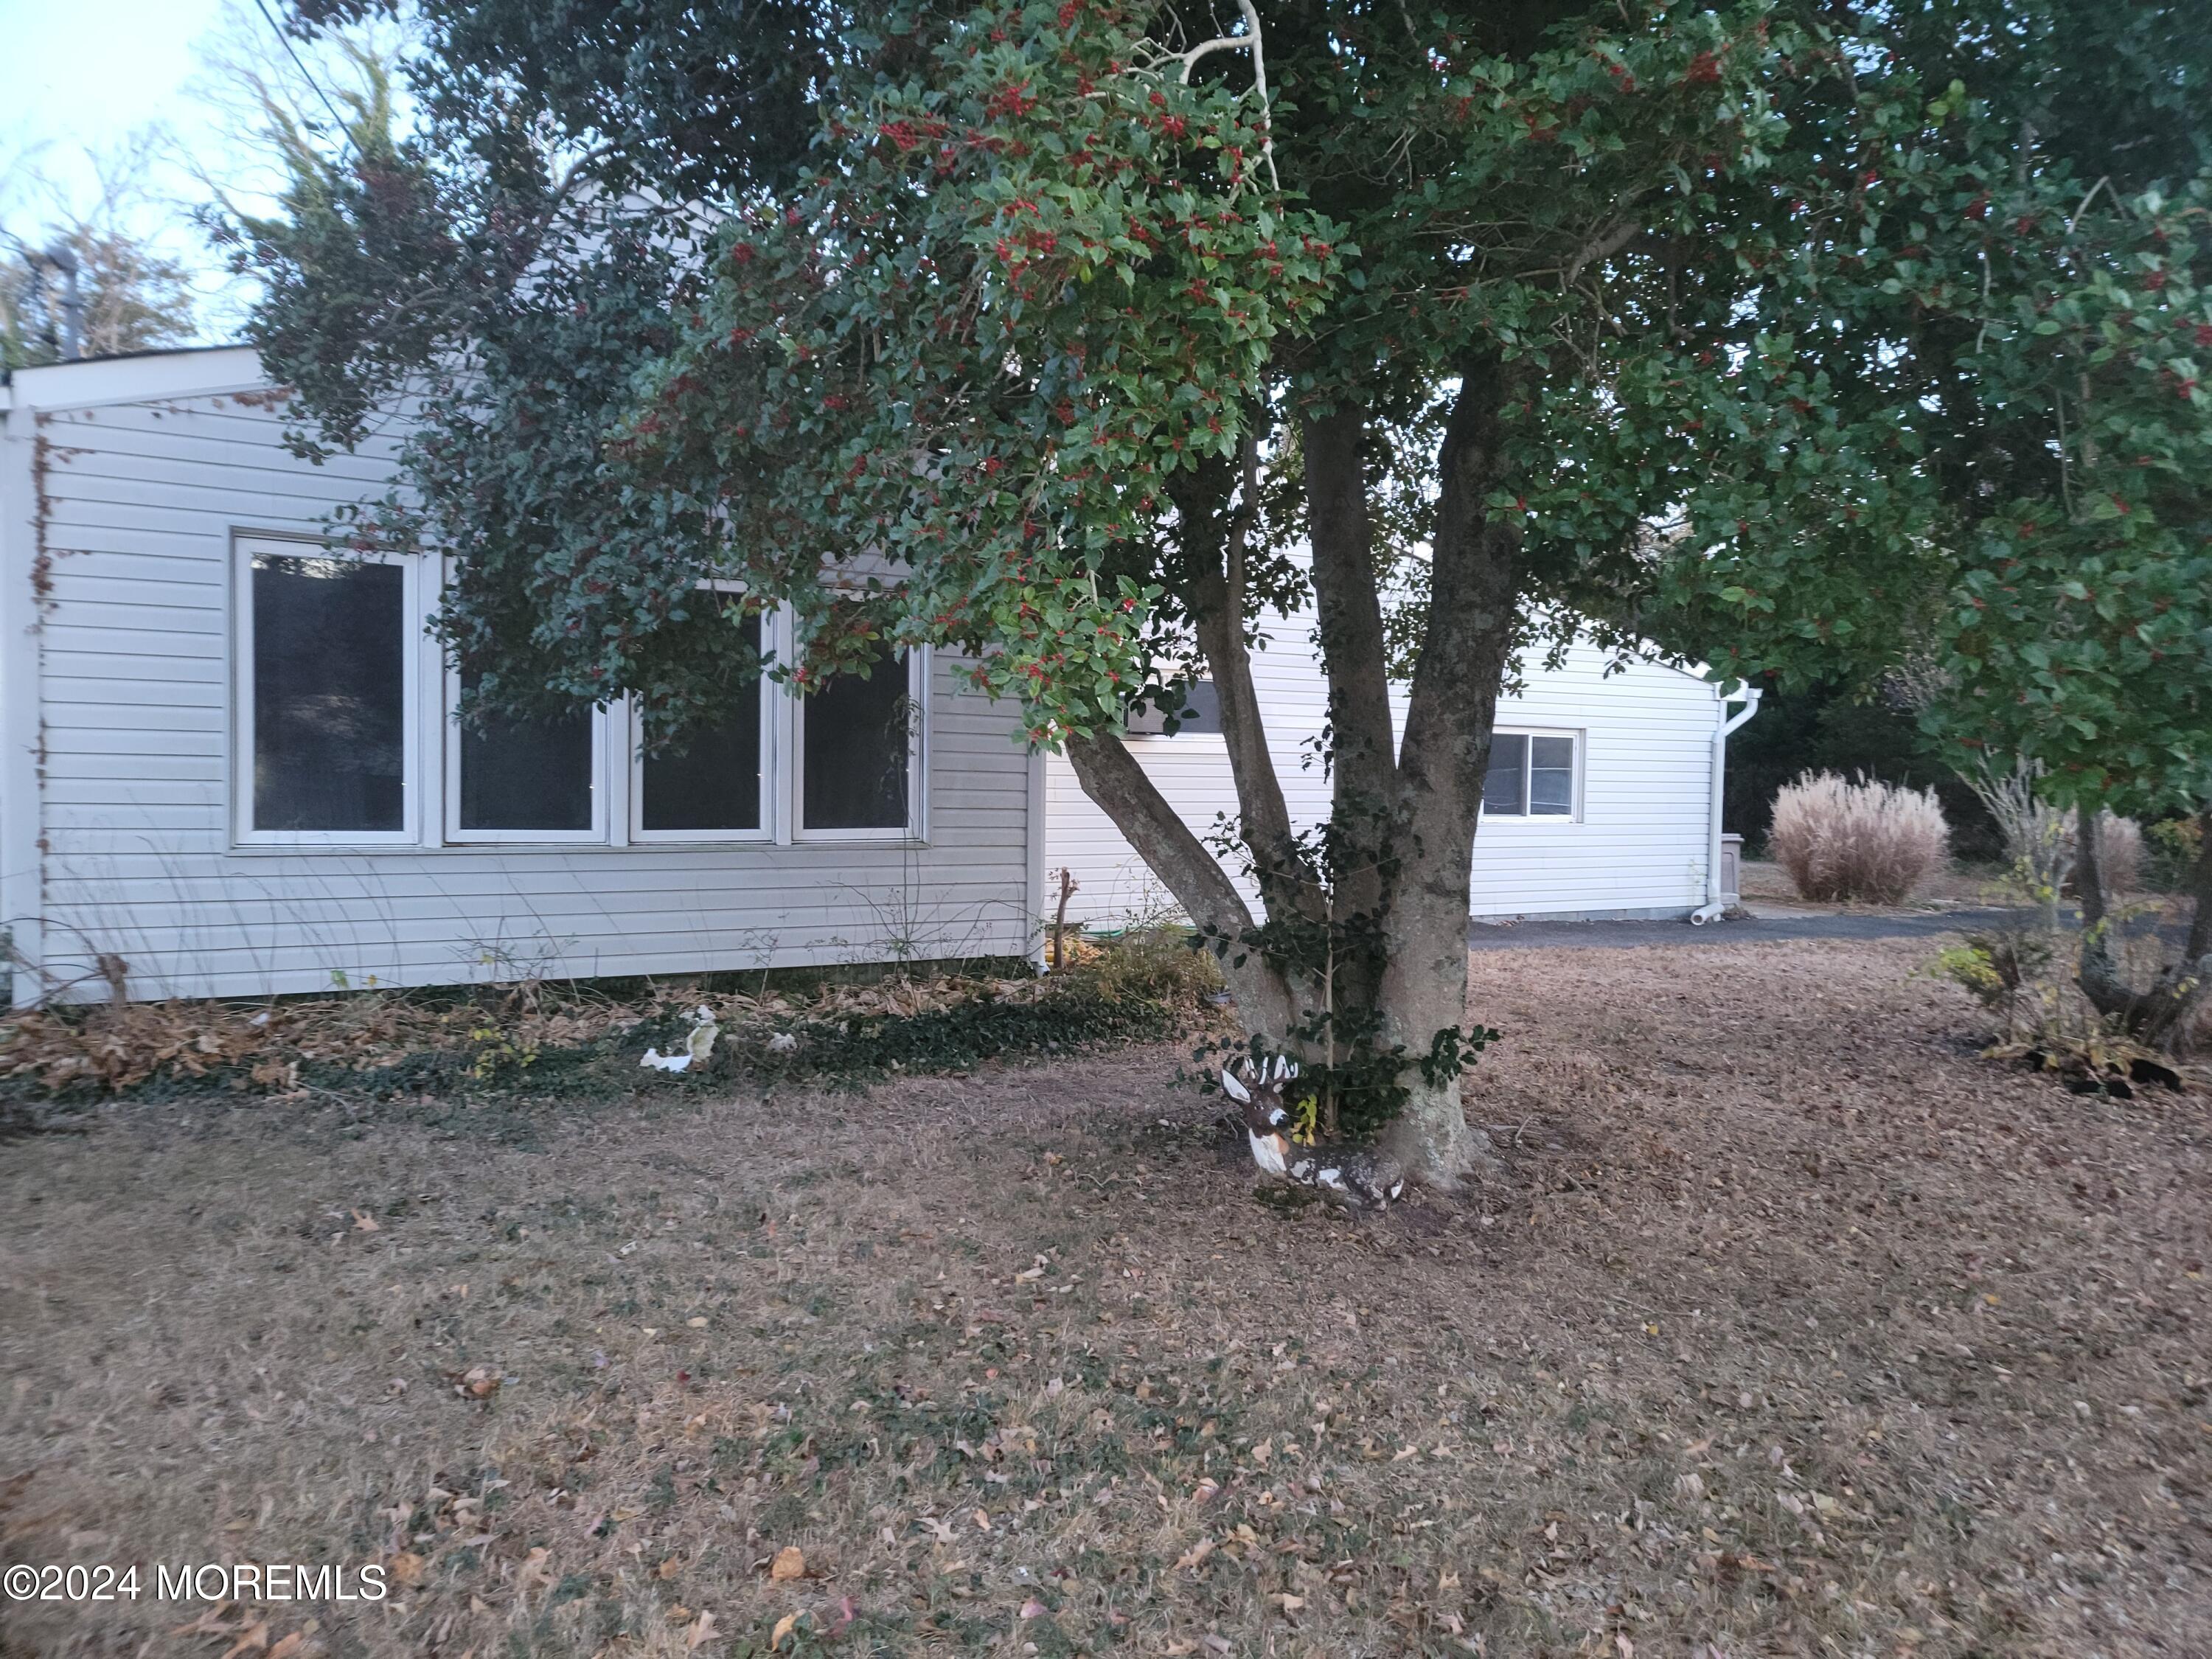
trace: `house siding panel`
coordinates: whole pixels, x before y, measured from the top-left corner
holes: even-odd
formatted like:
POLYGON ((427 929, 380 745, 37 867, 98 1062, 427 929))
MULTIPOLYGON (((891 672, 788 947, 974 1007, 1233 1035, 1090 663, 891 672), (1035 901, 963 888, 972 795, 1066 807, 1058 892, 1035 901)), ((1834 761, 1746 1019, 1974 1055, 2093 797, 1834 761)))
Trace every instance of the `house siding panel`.
MULTIPOLYGON (((1557 669, 1528 661, 1520 694, 1500 700, 1498 725, 1581 732, 1582 811, 1575 820, 1483 817, 1474 848, 1471 913, 1478 918, 1686 914, 1704 900, 1711 737, 1720 712, 1711 685, 1676 669, 1640 661, 1607 677, 1604 653, 1578 642, 1557 669)), ((1080 886, 1068 914, 1107 927, 1174 911, 1170 898, 1101 810, 1085 796, 1067 761, 1055 756, 1048 767, 1048 866, 1072 868, 1080 886)), ((1310 616, 1276 623, 1268 649, 1254 653, 1254 677, 1292 820, 1302 828, 1322 822, 1328 810, 1328 781, 1307 760, 1325 721, 1326 689, 1310 647, 1310 616)), ((1189 825, 1204 838, 1235 805, 1223 741, 1216 735, 1133 738, 1130 741, 1146 769, 1189 825)), ((1249 901, 1257 902, 1249 882, 1238 882, 1249 901)))
MULTIPOLYGON (((10 740, 40 746, 40 910, 47 985, 85 975, 94 951, 123 955, 137 995, 230 995, 464 981, 514 973, 637 975, 1026 951, 1032 945, 1030 768, 1013 710, 961 690, 952 660, 937 660, 926 744, 928 843, 441 846, 304 850, 233 846, 231 788, 230 560, 236 534, 314 536, 332 508, 380 495, 391 477, 394 446, 387 437, 317 468, 284 450, 283 414, 229 396, 172 397, 40 413, 38 429, 48 439, 42 539, 52 578, 29 639, 40 661, 36 732, 11 719, 10 740)), ((434 755, 421 765, 426 811, 442 792, 434 755)), ((39 975, 22 974, 18 998, 39 994, 39 975)))

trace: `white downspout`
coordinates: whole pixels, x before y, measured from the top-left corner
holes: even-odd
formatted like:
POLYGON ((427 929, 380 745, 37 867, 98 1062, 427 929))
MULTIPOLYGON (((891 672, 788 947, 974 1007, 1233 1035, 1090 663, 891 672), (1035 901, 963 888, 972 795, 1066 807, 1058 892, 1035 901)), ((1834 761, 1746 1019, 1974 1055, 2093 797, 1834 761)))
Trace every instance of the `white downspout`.
POLYGON ((1721 875, 1723 825, 1722 817, 1727 737, 1748 721, 1756 713, 1762 693, 1760 690, 1740 680, 1734 690, 1716 689, 1722 717, 1717 723, 1711 739, 1709 796, 1708 857, 1705 883, 1706 902, 1693 911, 1688 920, 1698 927, 1720 919, 1724 915, 1721 875), (1732 716, 1726 714, 1729 702, 1741 700, 1744 707, 1732 716))

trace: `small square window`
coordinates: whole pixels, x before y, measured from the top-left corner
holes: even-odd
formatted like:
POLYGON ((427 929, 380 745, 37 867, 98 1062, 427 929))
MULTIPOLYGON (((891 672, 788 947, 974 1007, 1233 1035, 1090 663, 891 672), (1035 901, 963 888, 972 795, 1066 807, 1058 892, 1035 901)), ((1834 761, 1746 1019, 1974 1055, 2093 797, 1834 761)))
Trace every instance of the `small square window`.
POLYGON ((912 779, 919 725, 911 652, 879 657, 868 673, 838 674, 800 702, 802 777, 799 827, 807 831, 908 831, 912 824, 912 779))
POLYGON ((1572 817, 1576 810, 1577 738, 1573 735, 1495 732, 1483 791, 1483 811, 1492 817, 1572 817))
POLYGON ((251 659, 246 669, 251 760, 245 826, 251 832, 326 838, 397 836, 408 828, 410 598, 407 568, 395 558, 274 551, 263 545, 248 556, 246 606, 251 659))

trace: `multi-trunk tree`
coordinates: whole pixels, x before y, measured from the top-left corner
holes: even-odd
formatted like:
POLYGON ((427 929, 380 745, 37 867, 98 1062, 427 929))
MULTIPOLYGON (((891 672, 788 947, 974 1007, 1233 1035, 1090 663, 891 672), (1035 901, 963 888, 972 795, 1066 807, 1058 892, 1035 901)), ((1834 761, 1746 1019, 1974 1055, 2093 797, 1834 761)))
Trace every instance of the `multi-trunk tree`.
MULTIPOLYGON (((1079 777, 1221 954, 1253 1048, 1292 1053, 1337 1124, 1388 1133, 1417 1176, 1449 1187, 1481 1158, 1460 1079, 1484 1035, 1465 1007, 1471 855, 1496 702, 1517 658, 1584 625, 1629 648, 1660 626, 1731 672, 1792 672, 1874 651, 1870 614, 1941 591, 1953 572, 1915 341, 1896 300, 1916 253, 1883 169, 1911 155, 1951 171, 2033 148, 1927 94, 1897 20, 1759 4, 1246 5, 1194 31, 1164 7, 1073 0, 841 15, 611 4, 568 7, 556 40, 535 9, 424 0, 421 134, 354 133, 344 158, 304 170, 285 216, 239 231, 271 286, 257 338, 337 441, 403 385, 423 400, 409 483, 373 528, 458 556, 446 637, 478 697, 514 708, 634 693, 662 732, 708 712, 732 677, 769 671, 805 685, 921 641, 957 647, 988 691, 1020 700, 1033 742, 1065 744, 1079 777), (1290 821, 1249 664, 1268 612, 1310 588, 1328 690, 1331 817, 1304 833, 1290 821), (1133 702, 1173 709, 1199 673, 1216 685, 1240 812, 1233 847, 1211 848, 1174 815, 1116 736, 1133 702), (773 604, 798 617, 794 658, 763 665, 728 617, 773 604), (1255 915, 1230 877, 1241 862, 1264 899, 1255 915), (1401 731, 1390 706, 1393 672, 1411 674, 1401 731), (708 579, 744 597, 702 603, 708 579)), ((308 0, 310 23, 360 8, 308 0)))

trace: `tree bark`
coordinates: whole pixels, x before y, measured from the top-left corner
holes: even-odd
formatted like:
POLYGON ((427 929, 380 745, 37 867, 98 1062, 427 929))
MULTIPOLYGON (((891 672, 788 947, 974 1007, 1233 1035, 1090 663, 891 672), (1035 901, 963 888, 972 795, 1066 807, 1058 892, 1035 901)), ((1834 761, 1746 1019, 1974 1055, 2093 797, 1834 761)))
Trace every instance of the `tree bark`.
MULTIPOLYGON (((1253 927, 1250 911, 1218 860, 1182 820, 1117 736, 1069 737, 1066 750, 1081 785, 1200 929, 1237 942, 1253 927)), ((1223 960, 1223 971, 1247 1032, 1281 1034, 1296 1021, 1296 1001, 1285 978, 1261 957, 1232 945, 1223 960)))
POLYGON ((2086 805, 2078 810, 2075 880, 2083 926, 2076 983, 2094 1008, 2146 1044, 2162 1045, 2177 1041, 2212 981, 2212 810, 2198 816, 2203 837, 2187 882, 2192 915, 2179 958, 2163 968, 2150 988, 2137 992, 2128 982, 2112 945, 2113 925, 2103 881, 2099 811, 2086 805))
MULTIPOLYGON (((1366 416, 1354 405, 1306 418, 1302 429, 1319 643, 1328 687, 1334 826, 1350 844, 1382 849, 1393 838, 1398 770, 1382 615, 1376 579, 1364 471, 1366 416)), ((1337 872, 1334 908, 1340 917, 1381 916, 1388 893, 1377 859, 1360 859, 1337 872)), ((1354 955, 1345 964, 1338 986, 1347 1005, 1371 1006, 1381 990, 1380 951, 1354 955)))
POLYGON ((1285 905, 1315 916, 1322 913, 1322 896, 1298 850, 1252 676, 1244 624, 1246 546, 1257 511, 1258 465, 1257 440, 1248 437, 1242 457, 1242 501, 1218 550, 1185 546, 1191 574, 1186 602, 1218 698, 1224 738, 1238 803, 1242 834, 1252 860, 1261 897, 1271 914, 1285 905))
MULTIPOLYGON (((1505 367, 1492 356, 1468 366, 1446 428, 1439 458, 1440 495, 1433 542, 1431 605, 1398 762, 1398 787, 1409 849, 1389 921, 1382 1000, 1388 1040, 1425 1055, 1437 1032, 1466 1023, 1472 854, 1496 708, 1516 623, 1517 533, 1490 518, 1483 503, 1498 473, 1499 410, 1508 389, 1505 367)), ((1421 1180, 1448 1189, 1492 1157, 1486 1136, 1467 1123, 1457 1073, 1431 1082, 1416 1073, 1407 1079, 1413 1092, 1391 1131, 1391 1148, 1421 1180)))
POLYGON ((2085 996, 2101 1015, 2126 1019, 2136 998, 2125 981, 2112 945, 2112 923, 2104 888, 2098 808, 2084 803, 2077 811, 2075 878, 2082 927, 2076 979, 2085 996))

